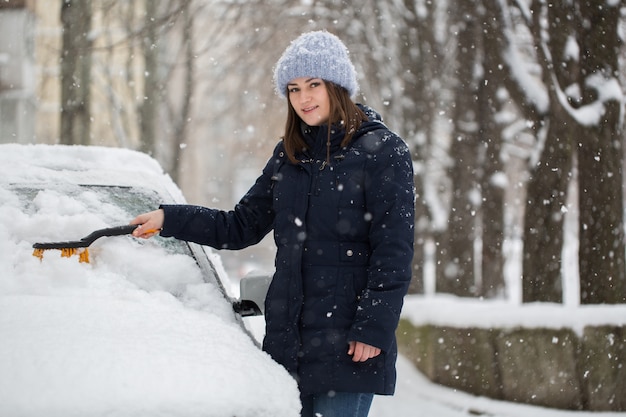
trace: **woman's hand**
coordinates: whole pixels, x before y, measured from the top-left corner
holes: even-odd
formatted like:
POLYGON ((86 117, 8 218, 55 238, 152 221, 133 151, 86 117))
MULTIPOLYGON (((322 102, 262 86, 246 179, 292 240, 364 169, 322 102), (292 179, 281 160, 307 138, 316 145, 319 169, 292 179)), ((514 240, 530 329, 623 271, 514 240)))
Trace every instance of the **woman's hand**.
POLYGON ((140 225, 132 232, 133 236, 143 238, 148 238, 153 236, 159 232, 162 229, 164 221, 164 211, 161 209, 159 209, 154 211, 142 214, 138 216, 129 223, 134 224, 140 225))
POLYGON ((348 355, 351 355, 353 362, 364 362, 369 359, 377 356, 381 353, 381 349, 370 345, 365 344, 361 342, 354 341, 350 341, 349 346, 348 355))

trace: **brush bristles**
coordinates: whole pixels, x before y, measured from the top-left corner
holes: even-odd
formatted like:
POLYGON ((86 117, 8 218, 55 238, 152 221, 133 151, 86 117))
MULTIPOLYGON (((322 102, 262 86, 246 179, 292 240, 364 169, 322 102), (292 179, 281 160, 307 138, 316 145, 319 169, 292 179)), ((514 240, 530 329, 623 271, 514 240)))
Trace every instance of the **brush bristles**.
MULTIPOLYGON (((77 248, 61 248, 61 257, 70 257, 78 254, 79 258, 79 262, 84 263, 89 263, 89 253, 87 248, 80 252, 79 252, 77 248)), ((46 249, 34 249, 33 256, 38 257, 41 261, 43 258, 43 254, 46 249)))
POLYGON ((79 255, 79 262, 84 263, 89 263, 89 253, 87 248, 85 248, 79 255))
POLYGON ((77 249, 75 248, 62 248, 61 251, 61 257, 68 257, 68 258, 76 254, 77 253, 77 249))

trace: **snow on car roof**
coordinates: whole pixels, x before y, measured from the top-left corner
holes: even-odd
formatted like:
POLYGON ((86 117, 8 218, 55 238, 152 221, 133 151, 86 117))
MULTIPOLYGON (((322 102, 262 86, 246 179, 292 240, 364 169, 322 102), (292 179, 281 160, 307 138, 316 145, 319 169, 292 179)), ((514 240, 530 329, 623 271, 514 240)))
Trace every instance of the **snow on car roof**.
POLYGON ((185 253, 169 252, 157 243, 127 237, 101 238, 93 244, 92 263, 79 263, 77 257, 63 258, 47 250, 42 261, 32 255, 32 243, 42 240, 76 240, 95 228, 127 223, 136 214, 109 201, 115 194, 98 187, 78 187, 74 184, 120 185, 168 191, 175 201, 183 201, 180 191, 152 158, 137 152, 112 148, 29 145, 0 145, 0 341, 0 415, 62 416, 147 415, 187 416, 299 416, 299 402, 296 382, 245 334, 230 305, 217 286, 204 280, 195 261, 185 253))
POLYGON ((0 144, 0 183, 46 183, 63 181, 72 183, 129 186, 152 188, 157 186, 165 188, 176 200, 185 201, 180 190, 163 170, 156 160, 141 152, 120 148, 93 146, 35 145, 0 144))

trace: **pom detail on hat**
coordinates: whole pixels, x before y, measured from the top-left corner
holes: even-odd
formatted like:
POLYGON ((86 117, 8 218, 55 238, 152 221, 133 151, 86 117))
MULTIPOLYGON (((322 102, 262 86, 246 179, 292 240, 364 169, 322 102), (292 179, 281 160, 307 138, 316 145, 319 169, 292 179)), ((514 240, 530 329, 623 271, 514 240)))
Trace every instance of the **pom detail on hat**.
POLYGON ((274 80, 276 92, 283 97, 287 97, 287 86, 289 82, 297 78, 304 77, 320 78, 334 83, 346 89, 352 98, 358 91, 358 85, 355 68, 350 60, 347 48, 338 37, 326 31, 315 31, 302 34, 291 43, 277 62, 274 72, 274 80))

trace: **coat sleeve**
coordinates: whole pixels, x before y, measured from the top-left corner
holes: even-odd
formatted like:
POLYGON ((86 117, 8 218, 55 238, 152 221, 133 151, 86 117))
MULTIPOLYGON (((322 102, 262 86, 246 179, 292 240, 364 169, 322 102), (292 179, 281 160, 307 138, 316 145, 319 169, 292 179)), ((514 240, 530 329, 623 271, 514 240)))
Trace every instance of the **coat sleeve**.
POLYGON ((388 351, 393 343, 403 303, 411 278, 413 252, 415 203, 413 168, 409 150, 404 140, 388 131, 383 135, 370 135, 365 141, 370 141, 369 148, 373 150, 366 166, 366 212, 372 217, 369 236, 371 254, 368 269, 367 287, 360 297, 355 320, 349 334, 350 340, 359 341, 388 351))
POLYGON ((279 162, 277 150, 270 159, 255 183, 246 194, 232 210, 227 211, 192 205, 162 205, 165 215, 163 228, 160 234, 165 237, 174 237, 178 239, 197 243, 219 249, 241 249, 260 242, 267 233, 273 228, 274 214, 272 203, 272 175, 274 171, 274 166, 279 162))

